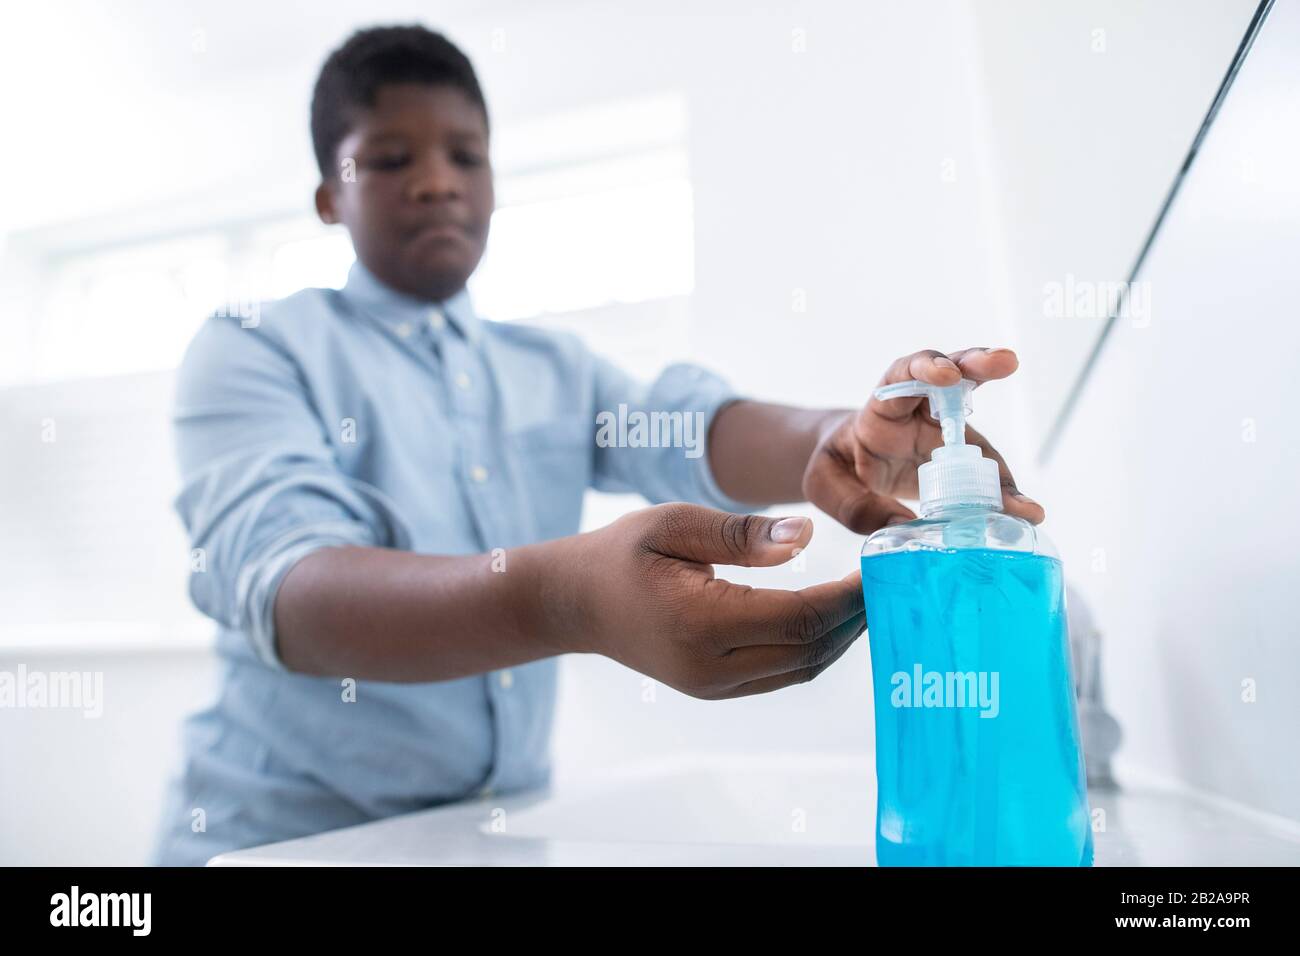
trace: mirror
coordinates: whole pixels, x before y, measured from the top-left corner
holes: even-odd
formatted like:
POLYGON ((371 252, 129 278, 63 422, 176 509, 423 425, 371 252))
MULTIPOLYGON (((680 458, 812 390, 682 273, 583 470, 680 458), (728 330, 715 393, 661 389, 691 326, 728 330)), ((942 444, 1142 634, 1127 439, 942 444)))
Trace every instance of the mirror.
MULTIPOLYGON (((1006 287, 1002 294, 1022 357, 1022 385, 1033 452, 1040 451, 1107 319, 1110 304, 1125 281, 1258 6, 1256 0, 1057 3, 995 0, 974 4, 986 91, 988 136, 998 224, 1004 240, 1006 287)), ((1142 323, 1159 302, 1129 301, 1127 319, 1142 323)))
POLYGON ((1098 351, 1043 476, 1054 516, 1051 534, 1108 638, 1105 665, 1109 698, 1125 731, 1124 757, 1131 767, 1180 780, 1282 817, 1300 817, 1299 698, 1287 676, 1300 670, 1293 592, 1300 577, 1300 514, 1295 491, 1300 468, 1300 423, 1293 408, 1300 329, 1294 318, 1300 295, 1300 179, 1300 2, 1264 3, 1228 85, 1148 247, 1138 278, 1152 307, 1148 322, 1114 321, 1098 351))

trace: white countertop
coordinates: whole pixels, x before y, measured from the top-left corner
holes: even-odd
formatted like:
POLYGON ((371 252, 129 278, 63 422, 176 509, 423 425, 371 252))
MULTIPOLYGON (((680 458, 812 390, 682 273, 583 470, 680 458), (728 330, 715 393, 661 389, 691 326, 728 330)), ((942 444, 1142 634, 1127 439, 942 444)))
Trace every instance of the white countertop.
MULTIPOLYGON (((546 790, 484 798, 218 856, 208 865, 559 865, 874 865, 875 766, 861 755, 803 754, 762 756, 698 755, 632 765, 602 773, 598 779, 556 784, 546 790)), ((1105 829, 1094 834, 1096 865, 1300 865, 1300 827, 1184 791, 1154 786, 1090 791, 1090 806, 1105 810, 1105 829)))

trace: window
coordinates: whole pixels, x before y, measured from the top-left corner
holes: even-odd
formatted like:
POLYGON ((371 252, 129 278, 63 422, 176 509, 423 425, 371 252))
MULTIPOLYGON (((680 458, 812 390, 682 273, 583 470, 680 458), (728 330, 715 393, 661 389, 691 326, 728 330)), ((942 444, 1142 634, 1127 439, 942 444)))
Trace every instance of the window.
MULTIPOLYGON (((536 120, 498 133, 498 203, 486 256, 469 285, 478 309, 485 317, 502 320, 538 319, 689 295, 694 288, 693 207, 685 144, 685 111, 679 97, 666 96, 592 108, 536 120)), ((326 227, 307 214, 254 223, 235 222, 169 238, 154 238, 65 253, 47 239, 55 251, 36 264, 38 293, 30 343, 33 353, 21 380, 41 382, 174 369, 201 320, 216 309, 235 311, 309 287, 341 287, 354 257, 347 236, 339 227, 326 227)))
POLYGON ((559 313, 687 295, 693 290, 693 229, 691 188, 682 152, 664 152, 587 166, 587 191, 565 191, 563 187, 574 182, 574 170, 535 175, 513 185, 517 191, 530 190, 531 198, 499 209, 494 217, 487 255, 470 284, 477 308, 486 316, 502 320, 537 318, 559 313))

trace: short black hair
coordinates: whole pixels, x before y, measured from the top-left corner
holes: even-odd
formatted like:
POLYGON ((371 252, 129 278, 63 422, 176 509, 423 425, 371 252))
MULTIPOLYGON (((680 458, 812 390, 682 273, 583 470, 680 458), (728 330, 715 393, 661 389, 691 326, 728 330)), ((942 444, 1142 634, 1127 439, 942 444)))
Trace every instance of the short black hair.
POLYGON ((482 109, 486 124, 487 106, 472 64, 463 52, 442 34, 419 25, 369 27, 357 31, 327 58, 316 81, 311 106, 311 131, 315 155, 322 177, 328 180, 336 171, 336 150, 349 131, 354 110, 373 108, 379 89, 386 84, 418 83, 436 86, 450 86, 460 90, 482 109))

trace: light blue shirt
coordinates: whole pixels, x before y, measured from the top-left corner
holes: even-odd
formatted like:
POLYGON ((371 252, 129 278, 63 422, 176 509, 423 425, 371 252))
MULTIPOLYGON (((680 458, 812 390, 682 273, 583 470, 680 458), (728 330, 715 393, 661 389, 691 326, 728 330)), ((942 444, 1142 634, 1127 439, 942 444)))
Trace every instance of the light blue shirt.
POLYGON ((639 492, 651 501, 685 500, 734 511, 749 510, 719 490, 706 456, 680 447, 647 447, 619 424, 598 440, 598 420, 625 422, 639 411, 689 414, 705 428, 732 393, 722 379, 691 365, 673 365, 648 386, 630 378, 567 333, 479 319, 466 292, 436 305, 392 292, 357 262, 342 291, 310 289, 262 307, 257 317, 215 316, 206 320, 185 355, 178 377, 174 428, 183 487, 175 503, 192 542, 190 594, 197 607, 220 624, 216 643, 224 670, 218 701, 184 723, 182 766, 170 790, 154 860, 166 864, 200 864, 217 853, 340 827, 480 795, 545 785, 550 779, 549 741, 555 700, 557 661, 553 658, 467 678, 420 684, 357 681, 354 702, 346 702, 343 681, 288 672, 278 657, 272 614, 275 591, 289 568, 308 553, 328 546, 369 545, 442 555, 485 553, 576 533, 585 489, 639 492))

